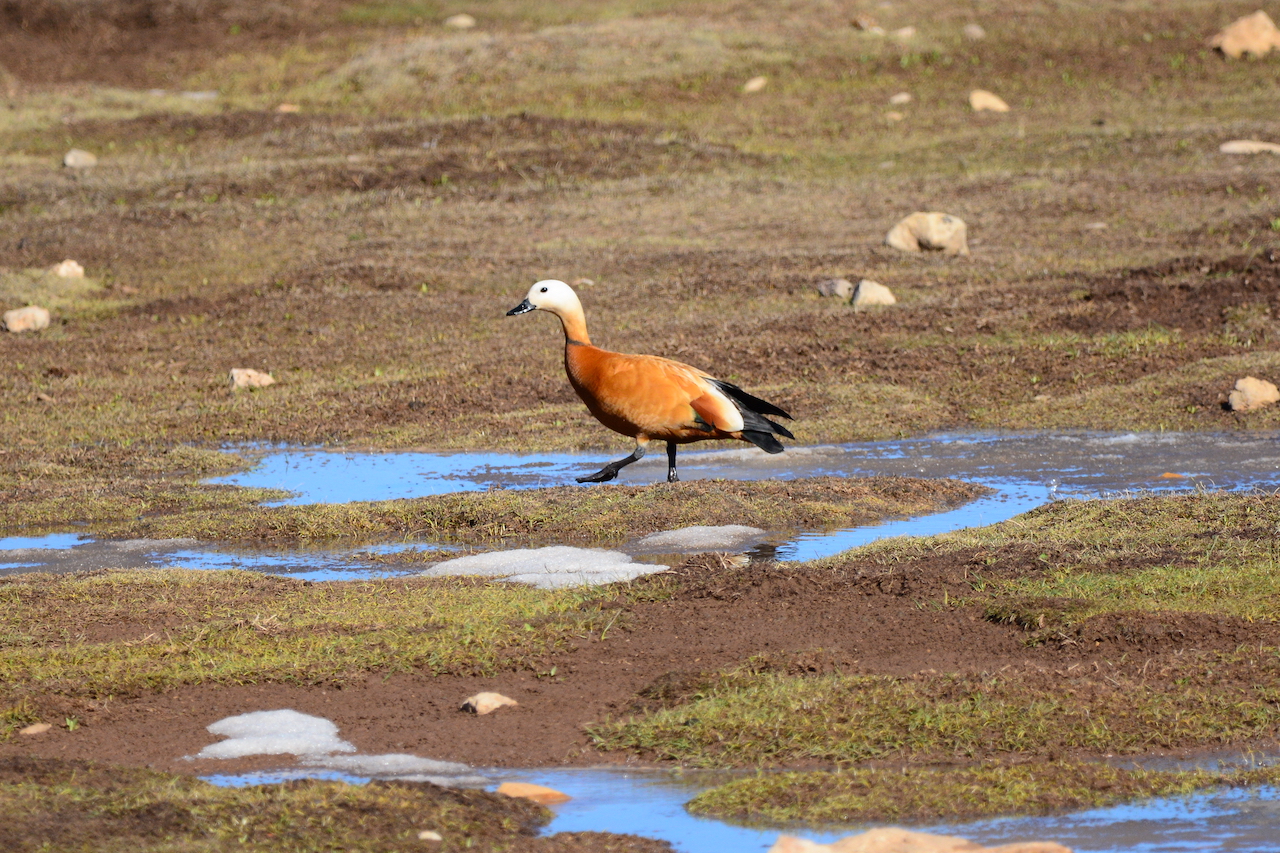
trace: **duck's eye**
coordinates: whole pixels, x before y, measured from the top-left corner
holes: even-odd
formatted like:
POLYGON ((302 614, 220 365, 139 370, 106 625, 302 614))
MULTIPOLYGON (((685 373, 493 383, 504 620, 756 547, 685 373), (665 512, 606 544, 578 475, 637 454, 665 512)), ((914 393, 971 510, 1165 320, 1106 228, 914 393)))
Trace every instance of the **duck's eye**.
POLYGON ((540 292, 544 293, 548 292, 548 287, 543 286, 540 290, 540 292))

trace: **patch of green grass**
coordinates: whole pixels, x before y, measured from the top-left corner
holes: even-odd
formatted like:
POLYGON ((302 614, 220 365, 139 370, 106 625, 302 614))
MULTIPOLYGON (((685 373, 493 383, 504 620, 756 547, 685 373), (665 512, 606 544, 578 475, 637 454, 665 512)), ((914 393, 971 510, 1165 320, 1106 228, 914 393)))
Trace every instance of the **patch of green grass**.
MULTIPOLYGON (((52 759, 11 758, 0 761, 0 846, 13 853, 81 849, 118 853, 212 853, 223 850, 372 853, 391 850, 519 850, 552 852, 585 849, 573 832, 535 839, 534 835, 551 817, 547 810, 526 800, 481 791, 448 789, 429 784, 378 781, 363 785, 311 780, 250 787, 219 787, 197 779, 140 769, 52 759), (437 832, 442 841, 419 840, 423 831, 437 832)), ((655 853, 669 848, 663 843, 593 833, 593 850, 655 853)))
POLYGON ((66 494, 46 492, 41 499, 12 503, 0 513, 7 526, 42 526, 72 519, 95 522, 93 529, 105 535, 132 538, 188 538, 286 545, 370 541, 391 538, 447 543, 475 544, 505 541, 617 544, 648 533, 691 525, 747 524, 773 530, 831 529, 950 508, 986 493, 986 488, 956 481, 934 481, 893 478, 850 479, 828 477, 789 481, 698 481, 652 487, 572 487, 456 493, 405 500, 259 508, 255 502, 271 495, 262 491, 204 487, 166 488, 162 485, 123 497, 112 492, 100 498, 90 490, 66 494))
POLYGON ((693 814, 772 824, 798 822, 830 824, 841 823, 953 820, 1012 815, 1039 814, 1104 807, 1149 797, 1181 795, 1212 787, 1240 787, 1278 782, 1280 770, 1274 767, 1226 772, 1129 770, 1098 763, 1051 762, 1046 763, 955 768, 852 769, 835 772, 769 773, 727 783, 700 794, 686 805, 693 814))
POLYGON ((80 576, 23 575, 0 582, 0 706, 9 708, 3 719, 10 730, 29 718, 43 695, 93 699, 192 684, 294 683, 311 684, 340 681, 373 671, 484 674, 500 666, 527 666, 574 638, 600 632, 618 613, 604 609, 590 590, 539 591, 522 584, 487 583, 464 579, 407 579, 319 584, 238 571, 147 570, 80 576))
POLYGON ((1280 719, 1280 692, 1273 686, 1280 677, 1280 649, 1261 648, 1241 652, 1189 654, 1142 674, 1113 668, 1097 674, 1078 672, 977 675, 920 674, 914 677, 848 676, 789 677, 748 667, 720 674, 689 701, 635 718, 596 724, 589 729, 598 747, 701 766, 765 766, 816 761, 852 764, 874 759, 965 760, 1012 754, 1046 756, 1070 749, 1099 753, 1129 753, 1176 746, 1212 746, 1276 734, 1280 719), (1237 680, 1246 671, 1252 681, 1237 680))

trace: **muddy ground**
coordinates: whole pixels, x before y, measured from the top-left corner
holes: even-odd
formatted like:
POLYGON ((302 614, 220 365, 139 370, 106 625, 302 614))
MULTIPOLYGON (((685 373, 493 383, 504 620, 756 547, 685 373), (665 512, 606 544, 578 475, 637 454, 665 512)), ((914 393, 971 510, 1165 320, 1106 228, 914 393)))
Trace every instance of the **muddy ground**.
MULTIPOLYGON (((597 344, 677 358, 717 373, 789 409, 801 444, 977 429, 1273 430, 1280 411, 1228 412, 1225 395, 1242 375, 1280 380, 1280 158, 1219 154, 1228 138, 1280 139, 1278 58, 1231 62, 1203 47, 1206 36, 1256 4, 894 3, 493 3, 466 34, 439 26, 454 4, 314 2, 303 4, 16 1, 0 4, 0 293, 4 309, 39 300, 54 309, 54 326, 40 334, 0 334, 0 501, 60 509, 12 535, 71 528, 144 485, 197 490, 202 468, 172 449, 270 441, 383 448, 624 449, 583 411, 561 373, 558 330, 547 316, 504 318, 539 277, 577 282, 597 344), (968 221, 972 256, 904 255, 881 245, 886 230, 913 210, 946 210, 968 221), (897 307, 861 313, 816 293, 815 283, 830 277, 878 279, 899 295, 897 307), (82 262, 94 287, 75 293, 39 271, 67 257, 82 262), (1006 115, 971 114, 965 96, 976 85, 1000 91, 1014 108, 1006 115), (233 395, 225 377, 233 366, 271 371, 277 386, 233 395), (870 13, 888 28, 916 25, 914 39, 875 37, 849 22, 870 13), (94 151, 100 164, 83 172, 58 165, 71 146, 94 151), (744 96, 740 86, 757 73, 770 78, 763 92, 744 96), (888 97, 902 90, 914 96, 891 117, 888 97), (970 21, 986 27, 981 41, 960 35, 970 21)), ((243 711, 286 706, 332 718, 363 752, 405 751, 480 765, 530 766, 660 760, 660 755, 595 750, 584 726, 682 700, 706 674, 764 655, 779 671, 884 674, 1022 672, 1031 683, 1174 660, 1185 653, 1280 642, 1273 625, 1194 613, 1133 613, 1084 621, 1065 640, 1027 645, 1029 627, 993 620, 985 606, 921 606, 968 590, 963 561, 919 559, 895 573, 758 565, 749 576, 705 561, 687 567, 671 599, 631 604, 617 632, 554 654, 538 672, 521 667, 482 677, 373 674, 354 684, 203 686, 46 707, 81 725, 0 743, 0 754, 99 759, 197 774, 211 768, 180 760, 208 743, 207 723, 243 711), (457 712, 462 697, 497 688, 522 705, 481 719, 457 712)), ((1140 571, 1148 555, 1113 571, 1140 571)))

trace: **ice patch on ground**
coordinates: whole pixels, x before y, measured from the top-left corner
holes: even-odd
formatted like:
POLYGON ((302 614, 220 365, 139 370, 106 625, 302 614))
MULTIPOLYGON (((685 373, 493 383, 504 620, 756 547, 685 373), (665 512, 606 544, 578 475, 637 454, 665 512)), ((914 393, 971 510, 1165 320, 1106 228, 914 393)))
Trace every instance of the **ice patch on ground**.
POLYGON ((229 739, 205 747, 194 757, 199 758, 226 759, 257 755, 292 754, 301 756, 322 755, 338 752, 356 752, 356 747, 338 737, 338 726, 326 719, 286 709, 281 710, 253 712, 226 718, 206 727, 211 734, 224 736, 229 739))
POLYGON ((229 738, 206 747, 193 758, 202 759, 230 759, 256 755, 294 754, 299 757, 299 764, 305 767, 320 768, 359 777, 425 782, 446 786, 480 787, 490 784, 490 780, 478 774, 466 764, 434 760, 409 754, 355 755, 336 755, 332 753, 356 753, 356 747, 338 737, 338 726, 329 720, 288 709, 269 711, 259 711, 226 718, 207 726, 208 732, 229 738))
POLYGON ((362 777, 432 783, 443 786, 486 786, 492 781, 478 774, 466 764, 429 759, 409 754, 382 754, 376 755, 307 756, 299 762, 308 767, 320 767, 362 777))
POLYGON ((665 565, 634 562, 631 557, 621 552, 565 546, 551 546, 532 549, 517 549, 472 555, 442 562, 423 572, 426 576, 451 576, 464 575, 493 577, 507 581, 526 583, 543 589, 587 585, 596 585, 628 580, 668 569, 665 565))
POLYGON ((745 548, 758 543, 766 531, 759 528, 741 525, 705 526, 698 525, 654 533, 641 538, 634 543, 635 548, 650 552, 663 553, 694 551, 727 550, 745 548))

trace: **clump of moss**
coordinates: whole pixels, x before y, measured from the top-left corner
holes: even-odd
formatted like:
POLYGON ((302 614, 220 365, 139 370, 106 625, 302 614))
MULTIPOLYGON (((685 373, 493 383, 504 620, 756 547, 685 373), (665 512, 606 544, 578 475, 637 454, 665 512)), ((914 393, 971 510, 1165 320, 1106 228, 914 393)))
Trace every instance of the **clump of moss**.
MULTIPOLYGON (((548 810, 529 801, 480 791, 448 789, 425 783, 377 782, 361 785, 312 780, 243 788, 218 787, 194 778, 86 762, 16 757, 0 759, 0 848, 17 853, 53 850, 88 849, 110 853, 158 853, 177 850, 197 853, 230 849, 249 851, 351 851, 355 853, 420 848, 429 843, 437 850, 452 851, 471 849, 541 851, 548 853, 583 849, 584 838, 572 832, 538 839, 534 833, 551 818, 548 810), (423 842, 418 835, 425 831, 439 833, 440 842, 423 842)), ((589 849, 654 853, 671 849, 665 843, 628 836, 586 833, 597 845, 589 849)))
POLYGON ((1177 772, 1119 768, 1105 764, 1055 761, 1047 763, 951 768, 858 769, 824 772, 762 774, 724 784, 698 795, 686 806, 694 814, 761 822, 858 823, 868 821, 919 821, 967 819, 1005 815, 1038 814, 1107 806, 1148 797, 1185 794, 1208 787, 1274 784, 1280 777, 1280 768, 1251 769, 1222 773, 1199 770, 1177 772))

